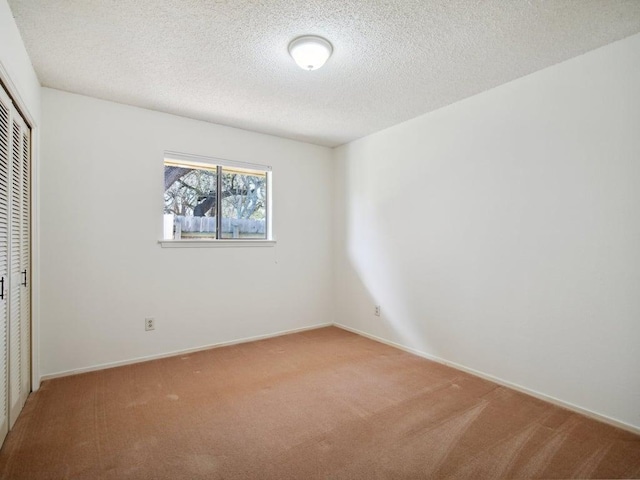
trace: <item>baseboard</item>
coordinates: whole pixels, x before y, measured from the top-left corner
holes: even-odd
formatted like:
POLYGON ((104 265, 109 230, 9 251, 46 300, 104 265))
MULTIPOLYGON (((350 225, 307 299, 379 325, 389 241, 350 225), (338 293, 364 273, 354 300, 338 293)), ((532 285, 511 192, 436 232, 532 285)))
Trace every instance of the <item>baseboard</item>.
POLYGON ((332 326, 332 322, 294 329, 280 331, 273 333, 249 337, 211 344, 201 346, 193 348, 178 350, 165 353, 141 357, 120 361, 101 364, 82 368, 69 370, 40 376, 40 382, 57 378, 84 373, 112 368, 144 362, 186 354, 217 348, 256 341, 291 334, 332 326))
POLYGON ((342 324, 334 323, 333 325, 344 330, 399 349, 418 356, 450 367, 490 381, 555 405, 586 416, 593 419, 630 432, 636 434, 640 435, 640 428, 578 406, 573 404, 542 393, 502 379, 494 376, 468 367, 427 353, 410 347, 405 346, 342 324))

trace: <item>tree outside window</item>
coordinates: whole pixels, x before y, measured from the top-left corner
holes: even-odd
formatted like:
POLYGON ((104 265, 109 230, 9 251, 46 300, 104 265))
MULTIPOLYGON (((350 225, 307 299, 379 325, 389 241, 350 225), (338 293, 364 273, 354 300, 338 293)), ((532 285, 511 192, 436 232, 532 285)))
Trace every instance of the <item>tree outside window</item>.
POLYGON ((167 222, 172 222, 172 239, 211 239, 252 238, 267 239, 267 202, 268 176, 266 171, 232 166, 188 163, 169 160, 165 160, 164 177, 164 195, 165 237, 167 237, 167 222))

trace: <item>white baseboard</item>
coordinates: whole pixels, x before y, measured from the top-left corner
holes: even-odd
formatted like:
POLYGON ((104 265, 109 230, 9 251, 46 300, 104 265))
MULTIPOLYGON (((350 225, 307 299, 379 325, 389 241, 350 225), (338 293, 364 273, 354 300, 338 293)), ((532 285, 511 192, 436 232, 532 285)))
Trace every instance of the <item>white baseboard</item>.
POLYGON ((141 357, 120 361, 101 364, 82 368, 69 370, 40 376, 40 382, 56 378, 112 368, 144 362, 159 359, 181 355, 217 348, 256 341, 320 328, 332 326, 332 323, 327 323, 267 334, 249 337, 223 342, 215 343, 187 349, 173 351, 165 353, 141 357))
POLYGON ((640 434, 640 428, 601 414, 592 411, 573 404, 505 380, 494 376, 436 356, 408 347, 342 324, 334 323, 334 326, 342 329, 399 349, 418 356, 453 368, 490 381, 528 395, 580 414, 615 427, 620 428, 635 434, 640 434))

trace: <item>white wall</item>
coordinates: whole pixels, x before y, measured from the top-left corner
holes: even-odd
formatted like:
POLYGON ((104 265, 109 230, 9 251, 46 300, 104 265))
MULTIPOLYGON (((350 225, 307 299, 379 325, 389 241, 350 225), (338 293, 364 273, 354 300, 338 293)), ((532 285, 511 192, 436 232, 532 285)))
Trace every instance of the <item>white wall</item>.
POLYGON ((256 336, 332 322, 331 179, 332 172, 331 149, 206 123, 43 88, 42 183, 41 187, 42 263, 41 374, 47 375, 256 336), (278 241, 275 247, 167 249, 156 243, 162 236, 163 178, 163 152, 167 150, 273 165, 274 234, 278 241), (144 332, 144 317, 156 317, 156 331, 144 332))
POLYGON ((32 389, 37 390, 40 384, 39 361, 39 261, 38 253, 39 249, 38 207, 39 197, 38 191, 40 147, 39 143, 41 110, 41 90, 40 85, 6 0, 0 0, 0 81, 4 83, 17 106, 26 117, 32 129, 32 194, 31 198, 32 206, 32 228, 31 232, 32 248, 31 278, 32 294, 32 307, 31 311, 32 319, 32 389))
POLYGON ((639 428, 640 414, 640 34, 592 52, 341 147, 335 151, 336 281, 338 323, 495 377, 639 428), (373 316, 375 303, 382 305, 382 318, 373 316))

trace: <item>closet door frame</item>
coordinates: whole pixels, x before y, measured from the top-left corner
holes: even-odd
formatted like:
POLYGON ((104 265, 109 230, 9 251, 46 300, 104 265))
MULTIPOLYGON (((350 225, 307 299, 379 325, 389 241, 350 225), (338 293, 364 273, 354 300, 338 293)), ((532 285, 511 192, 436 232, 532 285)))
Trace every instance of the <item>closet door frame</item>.
MULTIPOLYGON (((8 70, 0 59, 0 87, 3 87, 31 131, 30 140, 31 167, 30 190, 31 195, 30 222, 30 237, 31 241, 30 262, 31 273, 30 277, 31 283, 30 295, 31 299, 31 340, 30 351, 31 375, 30 382, 32 391, 38 390, 40 386, 39 346, 40 292, 40 264, 39 251, 40 247, 39 230, 39 187, 40 155, 39 146, 40 128, 30 110, 20 94, 20 88, 13 80, 8 70)), ((26 84, 24 88, 31 88, 26 84)))

